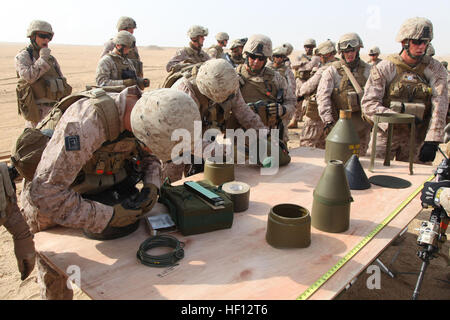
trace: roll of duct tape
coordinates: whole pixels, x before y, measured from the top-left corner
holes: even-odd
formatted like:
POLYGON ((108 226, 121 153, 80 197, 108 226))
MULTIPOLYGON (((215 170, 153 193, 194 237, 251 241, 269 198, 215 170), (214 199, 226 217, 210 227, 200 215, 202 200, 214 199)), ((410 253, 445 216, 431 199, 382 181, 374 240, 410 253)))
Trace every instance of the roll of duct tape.
POLYGON ((222 185, 222 190, 228 195, 229 195, 233 203, 234 212, 242 212, 247 210, 249 206, 250 190, 250 186, 244 182, 232 181, 222 185))

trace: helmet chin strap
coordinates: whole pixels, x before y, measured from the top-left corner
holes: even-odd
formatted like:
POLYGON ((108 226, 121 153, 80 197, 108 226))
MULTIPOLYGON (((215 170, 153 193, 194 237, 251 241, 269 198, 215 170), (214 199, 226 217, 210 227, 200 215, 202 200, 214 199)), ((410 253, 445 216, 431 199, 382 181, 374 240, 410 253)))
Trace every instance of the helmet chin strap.
POLYGON ((407 43, 402 46, 402 52, 401 50, 400 54, 405 50, 410 58, 418 61, 422 60, 422 59, 426 54, 426 49, 423 55, 417 56, 411 54, 409 46, 409 41, 408 39, 407 43))
POLYGON ((350 63, 346 61, 346 60, 343 53, 341 55, 342 58, 350 69, 353 70, 358 64, 360 60, 360 53, 358 49, 357 55, 356 53, 355 59, 351 62, 350 63))

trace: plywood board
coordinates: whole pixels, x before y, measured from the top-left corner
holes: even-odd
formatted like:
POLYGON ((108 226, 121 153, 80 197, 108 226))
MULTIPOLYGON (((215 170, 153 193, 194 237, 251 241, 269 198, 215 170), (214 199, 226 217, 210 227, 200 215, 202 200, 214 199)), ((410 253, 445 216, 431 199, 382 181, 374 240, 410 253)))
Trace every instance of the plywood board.
MULTIPOLYGON (((277 204, 284 203, 298 204, 312 210, 313 191, 325 167, 323 150, 300 148, 291 151, 292 163, 273 176, 260 175, 260 168, 250 166, 237 166, 235 172, 236 180, 247 182, 251 186, 249 210, 236 214, 232 228, 194 236, 184 237, 178 233, 174 233, 178 239, 185 242, 185 256, 176 267, 159 269, 144 266, 135 258, 138 247, 149 236, 143 223, 135 233, 124 238, 111 241, 98 241, 86 239, 80 231, 63 228, 57 228, 36 234, 35 238, 37 250, 62 272, 66 272, 71 265, 77 265, 81 271, 81 289, 94 299, 295 299, 344 256, 419 187, 432 173, 432 166, 415 165, 415 175, 408 175, 408 163, 392 162, 390 167, 383 167, 381 160, 376 162, 374 174, 388 174, 408 180, 413 184, 410 188, 398 190, 383 188, 376 186, 364 191, 352 191, 351 219, 349 231, 339 234, 326 233, 312 228, 312 242, 310 247, 303 249, 275 249, 266 242, 265 238, 269 209, 277 204)), ((357 275, 364 270, 420 211, 420 202, 417 197, 359 253, 310 298, 315 299, 332 299, 357 275)), ((369 165, 369 158, 364 158, 360 160, 365 170, 369 165)), ((168 211, 159 205, 152 211, 168 211)), ((202 180, 201 174, 189 180, 202 180)), ((368 176, 373 175, 366 170, 368 176)))

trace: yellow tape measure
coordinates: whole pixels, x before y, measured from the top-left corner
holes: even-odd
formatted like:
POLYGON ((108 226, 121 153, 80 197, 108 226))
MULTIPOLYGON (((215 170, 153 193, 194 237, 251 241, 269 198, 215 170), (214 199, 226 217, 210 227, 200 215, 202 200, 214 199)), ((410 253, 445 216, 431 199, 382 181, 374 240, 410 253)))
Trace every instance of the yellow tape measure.
MULTIPOLYGON (((412 201, 423 188, 425 184, 423 184, 417 189, 403 202, 386 218, 362 240, 350 251, 335 265, 330 269, 323 275, 312 285, 297 298, 297 300, 306 300, 314 293, 330 278, 347 262, 355 255, 379 232, 408 204, 412 201)), ((425 181, 428 182, 435 178, 433 174, 425 181)))

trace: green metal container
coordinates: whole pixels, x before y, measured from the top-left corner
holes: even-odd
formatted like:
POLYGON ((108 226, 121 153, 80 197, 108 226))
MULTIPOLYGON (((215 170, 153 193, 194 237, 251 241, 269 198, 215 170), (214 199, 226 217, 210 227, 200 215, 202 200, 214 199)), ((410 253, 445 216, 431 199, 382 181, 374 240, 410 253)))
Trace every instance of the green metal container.
POLYGON ((221 185, 227 182, 233 181, 235 180, 234 171, 234 163, 224 163, 226 162, 220 163, 216 162, 211 159, 207 159, 205 162, 204 171, 204 179, 210 181, 214 185, 221 185))
POLYGON ((311 242, 311 217, 309 212, 306 208, 292 204, 281 204, 271 208, 268 218, 266 237, 266 241, 272 246, 276 248, 305 248, 309 246, 311 242))
POLYGON ((360 140, 352 121, 352 114, 351 110, 340 110, 340 118, 326 138, 325 155, 325 162, 327 163, 331 160, 341 160, 344 164, 354 153, 359 157, 360 140))
POLYGON ((322 231, 334 233, 344 232, 349 228, 350 220, 350 205, 353 200, 351 196, 350 190, 345 173, 343 162, 339 160, 331 160, 325 169, 314 191, 313 196, 314 197, 311 216, 312 222, 312 226, 322 231))

